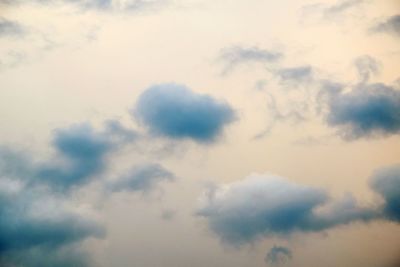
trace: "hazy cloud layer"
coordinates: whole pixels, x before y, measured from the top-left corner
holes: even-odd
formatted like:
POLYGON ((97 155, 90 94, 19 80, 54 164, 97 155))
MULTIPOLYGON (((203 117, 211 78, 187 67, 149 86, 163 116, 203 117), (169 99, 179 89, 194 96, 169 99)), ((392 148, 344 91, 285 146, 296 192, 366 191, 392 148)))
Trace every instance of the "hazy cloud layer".
POLYGON ((251 242, 266 236, 285 236, 294 232, 317 232, 329 229, 338 225, 347 224, 356 221, 369 221, 378 217, 379 211, 367 208, 359 207, 353 198, 348 196, 336 203, 328 203, 328 194, 323 190, 316 188, 300 185, 279 177, 268 175, 251 175, 243 180, 210 188, 203 196, 197 214, 207 219, 211 230, 219 236, 222 241, 235 245, 240 245, 251 242), (316 209, 326 207, 323 212, 317 212, 316 209))
POLYGON ((84 11, 92 10, 99 11, 120 11, 135 12, 158 9, 159 8, 169 6, 173 2, 170 0, 129 0, 125 1, 115 0, 44 0, 32 0, 34 1, 20 0, 11 1, 7 0, 1 0, 0 4, 7 5, 13 5, 32 4, 47 6, 54 6, 67 5, 78 8, 84 11))
POLYGON ((21 24, 15 21, 0 17, 0 37, 11 36, 20 36, 24 34, 26 30, 21 24))
POLYGON ((172 84, 161 84, 149 88, 141 94, 131 114, 143 125, 146 126, 150 133, 156 136, 161 136, 173 139, 189 139, 203 143, 209 143, 215 141, 222 133, 225 126, 233 122, 236 117, 234 110, 226 103, 218 100, 208 95, 199 94, 182 85, 172 84))

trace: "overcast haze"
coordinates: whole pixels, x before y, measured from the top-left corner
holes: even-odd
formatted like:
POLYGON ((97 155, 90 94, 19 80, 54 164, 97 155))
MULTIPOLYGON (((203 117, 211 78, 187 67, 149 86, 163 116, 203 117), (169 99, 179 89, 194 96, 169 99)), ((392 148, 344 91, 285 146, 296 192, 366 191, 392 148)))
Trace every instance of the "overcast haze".
POLYGON ((269 1, 262 0, 0 0, 0 267, 250 267, 271 266, 306 267, 400 267, 400 2, 396 0, 269 1))

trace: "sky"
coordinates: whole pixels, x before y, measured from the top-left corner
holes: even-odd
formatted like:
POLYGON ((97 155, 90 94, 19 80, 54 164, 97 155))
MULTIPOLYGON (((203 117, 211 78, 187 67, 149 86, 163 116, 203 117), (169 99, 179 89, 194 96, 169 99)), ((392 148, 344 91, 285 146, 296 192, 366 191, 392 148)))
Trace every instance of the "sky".
POLYGON ((255 267, 270 266, 305 267, 400 267, 400 2, 396 0, 246 0, 0 0, 0 267, 255 267))

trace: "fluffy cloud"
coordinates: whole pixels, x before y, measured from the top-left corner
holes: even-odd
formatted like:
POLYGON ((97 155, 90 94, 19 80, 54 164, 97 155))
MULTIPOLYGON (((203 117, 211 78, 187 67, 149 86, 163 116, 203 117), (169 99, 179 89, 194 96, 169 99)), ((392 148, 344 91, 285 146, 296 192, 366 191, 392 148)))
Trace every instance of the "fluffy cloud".
POLYGON ((391 135, 400 133, 400 92, 383 84, 366 84, 358 86, 349 92, 344 92, 340 90, 331 91, 328 102, 328 114, 326 118, 327 122, 330 126, 340 127, 340 134, 346 139, 355 139, 363 137, 382 136, 391 135))
POLYGON ((163 181, 171 181, 175 179, 174 175, 159 164, 148 164, 133 169, 128 173, 108 185, 108 189, 113 192, 126 191, 137 191, 148 192, 155 188, 157 184, 163 181))
POLYGON ((237 66, 242 65, 246 65, 256 63, 272 63, 277 61, 284 56, 280 52, 263 49, 256 47, 248 47, 235 46, 227 48, 222 50, 219 56, 219 60, 224 63, 223 74, 226 74, 234 70, 237 66))
POLYGON ((400 222, 400 165, 395 165, 389 167, 383 168, 375 172, 372 178, 371 182, 371 186, 377 193, 381 195, 385 202, 383 210, 383 213, 388 219, 393 220, 400 222))
POLYGON ((332 205, 327 205, 328 196, 323 190, 294 183, 279 177, 268 175, 251 175, 243 180, 211 188, 202 196, 200 208, 196 211, 198 215, 206 218, 212 231, 216 233, 223 241, 231 244, 238 245, 254 241, 265 236, 278 235, 283 236, 295 232, 319 232, 339 225, 346 224, 356 221, 368 221, 376 218, 378 214, 376 210, 361 207, 350 197, 332 205), (317 208, 326 208, 318 212, 317 208))
POLYGON ((215 99, 208 95, 198 94, 184 86, 175 84, 163 84, 150 87, 141 94, 131 114, 141 123, 148 128, 149 132, 154 135, 167 137, 173 139, 190 139, 198 142, 207 143, 213 142, 222 132, 224 127, 234 121, 236 116, 234 110, 226 103, 215 99))
POLYGON ((392 34, 396 36, 400 36, 400 15, 398 14, 397 14, 386 19, 386 20, 379 23, 370 29, 371 32, 375 32, 375 33, 379 32, 383 32, 392 34))
POLYGON ((292 256, 292 253, 290 249, 285 247, 279 246, 273 246, 267 254, 265 260, 267 264, 274 265, 281 265, 286 263, 291 260, 292 256))

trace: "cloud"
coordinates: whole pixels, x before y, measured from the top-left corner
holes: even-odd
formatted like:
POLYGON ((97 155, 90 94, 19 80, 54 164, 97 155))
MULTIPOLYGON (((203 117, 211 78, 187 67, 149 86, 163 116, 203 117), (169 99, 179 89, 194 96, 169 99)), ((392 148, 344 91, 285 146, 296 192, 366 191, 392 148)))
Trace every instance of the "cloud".
POLYGON ((396 36, 400 36, 400 14, 396 14, 396 15, 390 17, 374 26, 370 28, 370 32, 375 33, 387 33, 392 34, 396 36))
POLYGON ((104 169, 106 164, 104 160, 107 153, 111 151, 114 147, 110 140, 103 135, 94 131, 94 129, 88 124, 78 124, 66 129, 56 130, 53 142, 53 146, 56 151, 56 159, 52 162, 47 162, 38 168, 36 175, 38 182, 44 182, 50 185, 57 190, 64 191, 71 189, 73 187, 82 185, 88 182, 92 176, 99 173, 104 169))
POLYGON ((369 221, 378 217, 377 210, 359 207, 353 198, 349 196, 336 203, 328 203, 328 196, 326 192, 320 189, 296 184, 278 176, 254 174, 240 181, 210 188, 206 191, 201 199, 197 215, 207 219, 210 229, 219 236, 222 241, 234 245, 241 245, 252 242, 267 236, 285 236, 295 232, 317 232, 329 229, 339 225, 347 224, 357 221, 369 221))
POLYGON ((24 34, 26 30, 22 25, 15 21, 9 20, 2 17, 0 17, 0 37, 9 36, 20 36, 24 34))
POLYGON ((342 19, 353 10, 358 8, 362 6, 362 5, 368 1, 362 0, 340 0, 333 4, 329 4, 322 2, 311 4, 304 5, 301 10, 304 16, 312 15, 316 15, 321 19, 328 21, 334 19, 340 18, 342 19))
POLYGON ((149 88, 141 94, 131 114, 142 124, 147 127, 150 133, 157 136, 162 136, 173 139, 190 139, 197 142, 208 143, 215 141, 221 134, 224 127, 234 121, 236 117, 234 110, 226 103, 215 99, 208 95, 195 93, 185 86, 176 84, 161 84, 149 88))
POLYGON ((331 126, 340 127, 339 132, 344 139, 351 140, 366 137, 372 137, 392 135, 400 133, 400 92, 391 87, 381 84, 363 84, 355 88, 349 92, 344 92, 340 90, 332 91, 328 99, 328 113, 326 119, 327 123, 331 126))
POLYGON ((325 7, 323 11, 325 16, 327 17, 331 17, 342 13, 347 11, 348 10, 360 5, 361 4, 365 2, 365 0, 343 0, 345 1, 340 1, 333 5, 325 7))
POLYGON ((267 264, 276 265, 282 265, 286 263, 291 260, 292 256, 292 253, 290 249, 286 247, 278 246, 273 246, 267 254, 265 260, 267 264))
POLYGON ((1 266, 41 267, 60 266, 70 267, 71 266, 78 266, 82 267, 88 265, 88 258, 80 249, 81 242, 89 238, 100 238, 104 237, 105 233, 104 229, 91 219, 82 216, 66 208, 63 201, 54 197, 49 191, 43 190, 43 188, 22 183, 15 185, 3 186, 8 183, 15 183, 14 179, 8 177, 7 173, 1 173, 0 179, 3 185, 0 189, 0 258, 1 266))
POLYGON ((295 124, 301 122, 305 120, 305 117, 298 111, 294 109, 292 109, 284 113, 279 109, 276 101, 274 96, 273 95, 266 92, 267 100, 268 101, 267 106, 270 119, 269 123, 265 129, 254 137, 255 139, 259 139, 264 137, 269 134, 273 128, 278 122, 285 121, 290 121, 290 122, 295 124))
POLYGON ((28 182, 32 185, 46 185, 58 193, 67 192, 87 184, 94 178, 101 175, 107 166, 107 157, 122 145, 133 142, 136 137, 136 132, 126 128, 117 121, 106 121, 104 131, 97 131, 88 123, 75 124, 67 128, 54 130, 53 139, 51 145, 54 151, 49 160, 34 160, 33 156, 7 147, 1 147, 0 152, 0 177, 3 175, 28 182))
POLYGON ((247 65, 257 63, 272 63, 277 61, 283 57, 282 53, 276 51, 272 51, 259 48, 255 46, 249 47, 234 46, 221 50, 218 60, 224 63, 223 74, 226 74, 232 71, 240 65, 247 65))
POLYGON ((369 81, 371 75, 375 75, 379 73, 380 69, 380 65, 377 60, 368 55, 364 55, 355 59, 354 63, 359 75, 361 83, 365 83, 369 81))
POLYGON ((165 169, 165 168, 158 164, 148 164, 134 168, 126 174, 121 177, 117 180, 108 184, 107 189, 113 192, 128 191, 140 191, 146 193, 154 189, 160 182, 167 181, 171 181, 175 179, 174 174, 165 169))
POLYGON ((104 11, 111 12, 109 11, 126 12, 138 12, 158 9, 159 8, 168 6, 172 4, 172 0, 128 0, 124 1, 106 0, 44 0, 34 0, 30 1, 24 0, 14 0, 16 1, 1 0, 0 4, 9 5, 14 5, 29 4, 33 3, 37 4, 50 6, 53 5, 67 5, 78 8, 83 11, 104 11))
POLYGON ((296 83, 306 83, 312 80, 312 78, 313 70, 311 66, 307 65, 303 66, 301 66, 289 68, 283 68, 278 70, 276 74, 277 74, 280 79, 285 82, 296 83))
POLYGON ((384 206, 383 211, 386 217, 390 220, 400 222, 400 165, 395 165, 380 169, 375 172, 371 180, 371 185, 372 189, 382 196, 385 202, 384 206))

